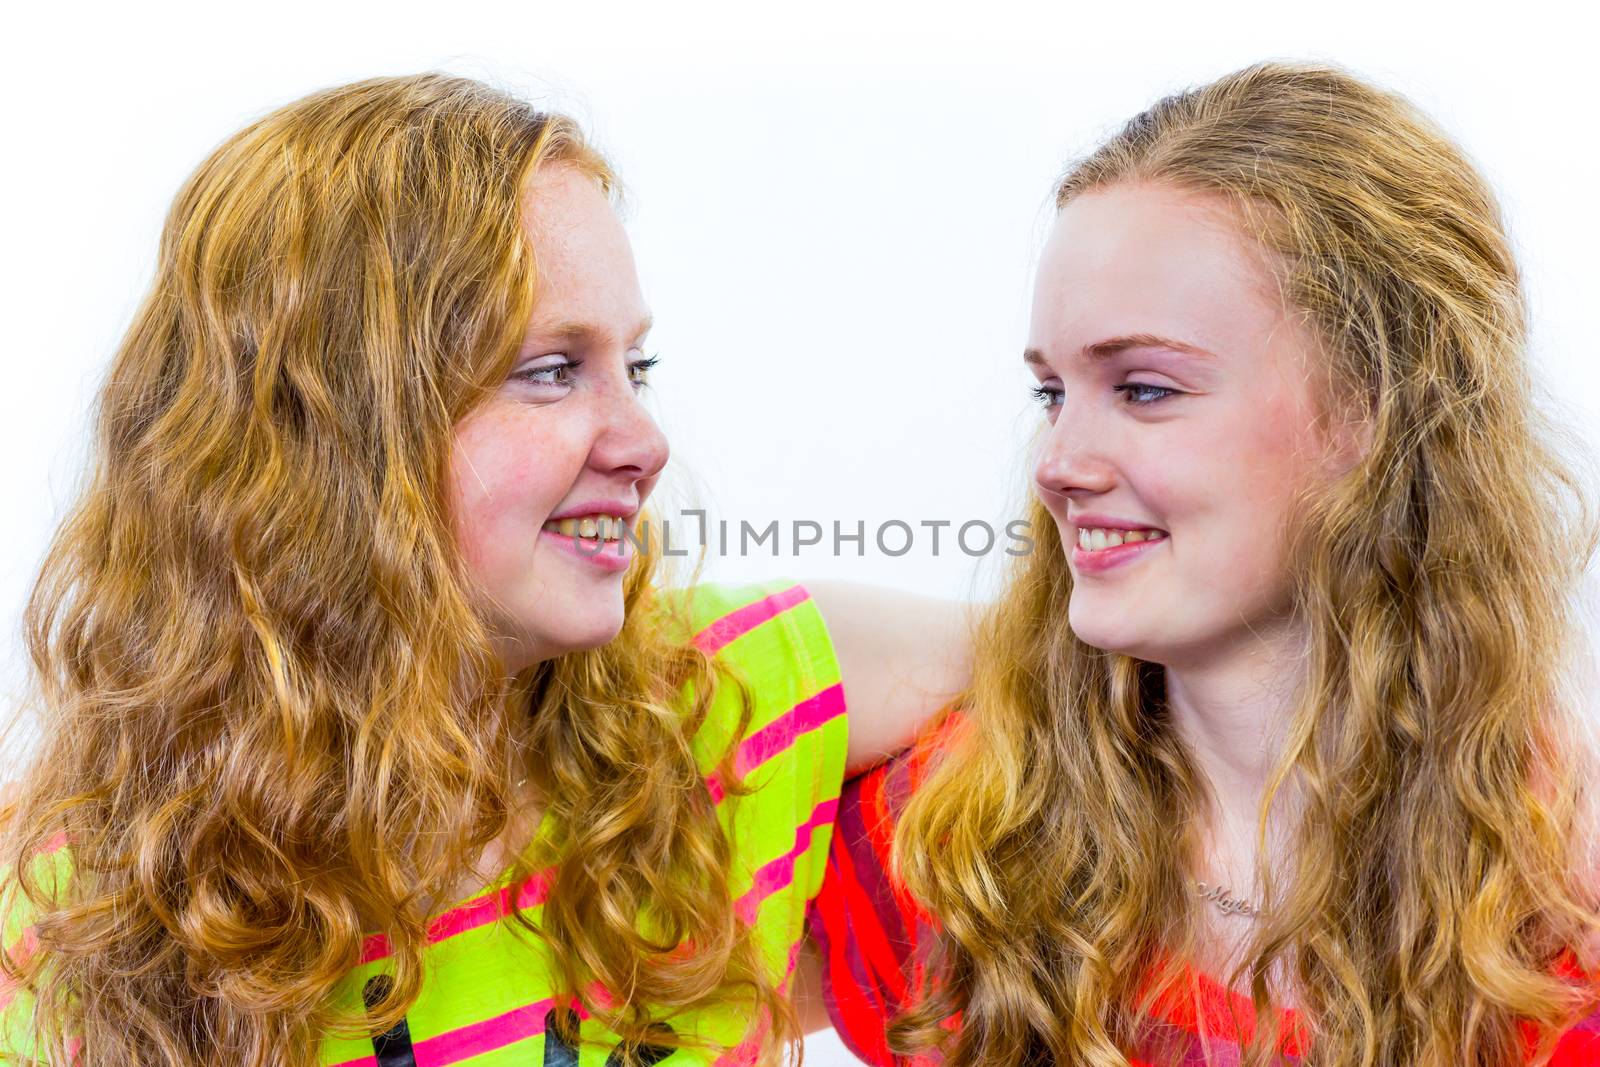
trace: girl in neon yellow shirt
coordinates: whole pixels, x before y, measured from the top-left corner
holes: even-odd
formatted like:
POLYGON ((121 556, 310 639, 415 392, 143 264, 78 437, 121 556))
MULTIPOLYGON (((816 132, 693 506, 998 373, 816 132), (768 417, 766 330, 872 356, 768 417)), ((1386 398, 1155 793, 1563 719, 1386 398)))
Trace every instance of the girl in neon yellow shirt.
POLYGON ((313 95, 262 118, 217 148, 180 191, 164 230, 156 278, 101 391, 94 477, 48 555, 26 616, 45 711, 43 748, 0 817, 5 829, 0 1062, 163 1065, 772 1063, 795 1032, 783 993, 845 769, 889 748, 961 678, 950 606, 930 602, 879 626, 886 596, 781 582, 660 594, 652 578, 659 549, 644 510, 668 447, 636 396, 648 378, 648 314, 611 197, 616 179, 575 126, 471 81, 431 75, 373 80, 313 95))

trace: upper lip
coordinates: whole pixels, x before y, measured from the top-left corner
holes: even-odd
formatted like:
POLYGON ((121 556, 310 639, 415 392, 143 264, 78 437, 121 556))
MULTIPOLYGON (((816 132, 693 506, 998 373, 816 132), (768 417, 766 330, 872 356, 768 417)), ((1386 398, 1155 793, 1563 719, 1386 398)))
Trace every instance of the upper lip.
POLYGON ((1111 516, 1090 513, 1072 517, 1068 520, 1077 528, 1120 530, 1158 530, 1165 532, 1162 528, 1147 524, 1111 516))
POLYGON ((638 512, 638 504, 612 500, 600 500, 573 505, 550 515, 546 521, 553 521, 577 518, 608 516, 629 520, 638 512))

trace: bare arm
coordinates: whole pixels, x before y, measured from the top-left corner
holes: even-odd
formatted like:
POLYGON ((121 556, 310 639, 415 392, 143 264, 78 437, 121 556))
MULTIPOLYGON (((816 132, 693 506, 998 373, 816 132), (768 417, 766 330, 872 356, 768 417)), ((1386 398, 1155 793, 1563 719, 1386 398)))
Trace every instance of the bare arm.
POLYGON ((971 676, 971 621, 976 605, 857 583, 820 580, 805 582, 825 620, 837 654, 850 717, 847 774, 852 775, 905 748, 925 721, 966 688, 971 676))
POLYGON ((809 1034, 830 1028, 832 1024, 823 999, 822 990, 822 962, 814 942, 809 938, 803 941, 795 972, 791 980, 790 995, 802 1033, 809 1034))

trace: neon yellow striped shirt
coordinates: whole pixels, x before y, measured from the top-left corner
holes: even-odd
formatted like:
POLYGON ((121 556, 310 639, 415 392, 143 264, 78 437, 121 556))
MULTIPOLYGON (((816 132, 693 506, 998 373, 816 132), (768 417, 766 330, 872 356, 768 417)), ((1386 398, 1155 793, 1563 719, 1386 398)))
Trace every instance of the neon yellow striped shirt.
MULTIPOLYGON (((739 586, 699 585, 689 600, 694 642, 742 677, 753 701, 752 715, 734 763, 753 793, 727 804, 713 769, 733 739, 741 706, 736 686, 721 686, 693 745, 734 852, 731 885, 740 915, 751 924, 774 981, 787 982, 804 934, 806 906, 821 886, 845 764, 847 720, 838 664, 820 613, 804 588, 786 580, 739 586)), ((321 1062, 340 1067, 530 1067, 603 1067, 616 1039, 591 1018, 582 1021, 576 1049, 546 1031, 558 1007, 544 945, 511 928, 506 916, 513 903, 538 922, 550 874, 542 871, 518 886, 496 885, 442 912, 431 925, 425 986, 402 1026, 374 1040, 327 1038, 321 1062)), ((730 1050, 718 1055, 691 1046, 663 1055, 665 1067, 748 1062, 753 1045, 749 1012, 728 1006, 670 1019, 673 1029, 730 1050)), ((385 980, 389 948, 375 935, 337 993, 341 1008, 360 1015, 364 993, 385 980)), ((0 992, 0 1063, 7 1062, 4 1049, 27 1050, 26 996, 0 992)), ((28 951, 28 932, 14 922, 5 944, 28 951)))

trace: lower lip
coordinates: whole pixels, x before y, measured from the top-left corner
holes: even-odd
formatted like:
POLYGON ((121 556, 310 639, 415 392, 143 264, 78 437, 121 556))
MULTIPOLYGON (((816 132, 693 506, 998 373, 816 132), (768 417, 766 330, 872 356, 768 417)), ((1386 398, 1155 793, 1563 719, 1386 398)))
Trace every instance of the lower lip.
POLYGON ((582 562, 606 573, 615 573, 627 570, 633 558, 633 546, 626 537, 603 543, 597 550, 593 541, 581 541, 577 538, 541 528, 540 534, 560 550, 568 553, 582 562))
POLYGON ((1140 558, 1149 551, 1164 544, 1169 538, 1163 537, 1153 541, 1144 541, 1091 551, 1087 551, 1074 544, 1070 558, 1074 569, 1082 574, 1098 574, 1130 563, 1140 558))

